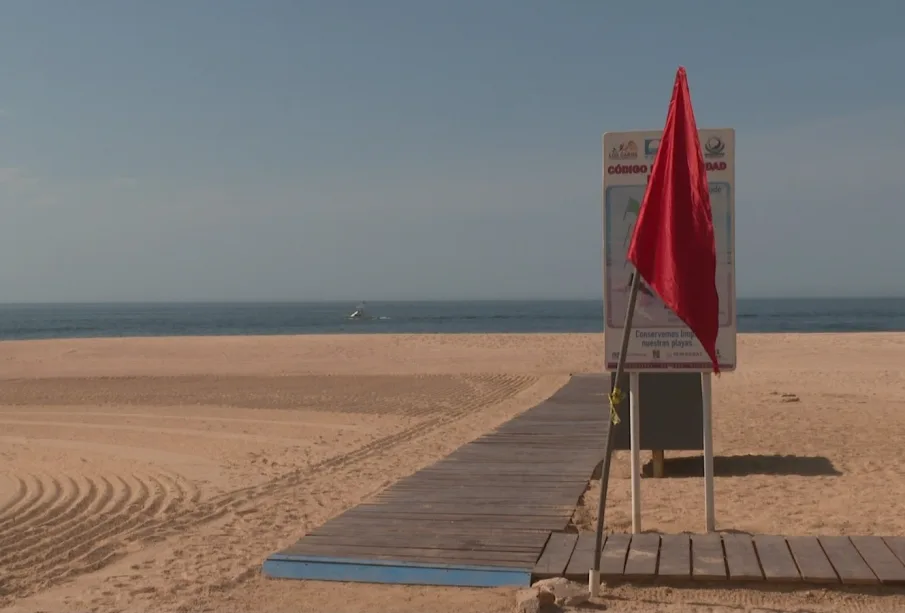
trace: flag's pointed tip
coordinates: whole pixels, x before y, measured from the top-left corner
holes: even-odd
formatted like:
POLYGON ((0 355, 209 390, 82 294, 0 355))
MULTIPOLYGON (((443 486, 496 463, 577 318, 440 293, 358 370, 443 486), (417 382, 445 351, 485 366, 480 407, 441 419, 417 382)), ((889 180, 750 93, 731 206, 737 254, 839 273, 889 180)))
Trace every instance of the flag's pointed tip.
POLYGON ((687 75, 684 67, 680 66, 677 71, 675 80, 674 87, 677 90, 675 95, 687 95, 688 89, 688 84, 687 75))

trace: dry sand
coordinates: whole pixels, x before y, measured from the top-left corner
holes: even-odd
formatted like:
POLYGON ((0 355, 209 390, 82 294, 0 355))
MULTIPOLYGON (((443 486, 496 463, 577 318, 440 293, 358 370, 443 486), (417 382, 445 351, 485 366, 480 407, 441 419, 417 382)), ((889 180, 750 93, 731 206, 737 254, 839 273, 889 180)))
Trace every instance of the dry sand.
MULTIPOLYGON (((272 581, 257 575, 263 559, 338 513, 542 400, 565 382, 570 372, 594 372, 600 368, 601 335, 465 335, 457 336, 342 336, 85 340, 0 343, 0 611, 192 611, 487 612, 512 610, 513 591, 424 588, 272 581)), ((719 529, 788 534, 905 534, 905 467, 900 441, 905 440, 905 334, 843 335, 748 335, 740 338, 740 370, 715 380, 715 451, 718 455, 716 490, 719 529), (799 402, 782 402, 782 394, 795 394, 799 402)), ((905 595, 889 589, 865 594, 836 590, 780 591, 619 587, 606 594, 613 611, 905 611, 905 595)), ((642 484, 645 529, 700 531, 703 520, 703 492, 700 478, 644 479, 642 484)), ((607 524, 619 531, 630 529, 628 457, 616 454, 607 524)), ((590 529, 596 489, 590 490, 576 518, 590 529)), ((676 460, 667 468, 675 474, 696 470, 695 460, 676 460)))

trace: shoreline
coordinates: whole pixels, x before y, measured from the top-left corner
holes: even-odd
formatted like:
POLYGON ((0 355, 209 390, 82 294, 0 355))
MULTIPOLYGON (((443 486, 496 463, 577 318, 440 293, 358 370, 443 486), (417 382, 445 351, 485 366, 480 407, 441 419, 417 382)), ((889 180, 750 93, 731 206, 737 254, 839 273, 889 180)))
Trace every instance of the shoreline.
MULTIPOLYGON (((198 337, 332 337, 336 335, 373 336, 396 335, 463 335, 467 337, 484 334, 604 334, 606 330, 603 302, 567 301, 515 301, 392 303, 369 303, 367 310, 373 320, 348 319, 353 307, 348 305, 226 303, 166 305, 121 305, 25 306, 0 308, 0 340, 7 342, 90 339, 120 339, 198 337)), ((905 299, 873 300, 766 300, 737 303, 737 328, 740 334, 761 333, 777 334, 800 333, 886 333, 905 332, 905 299)))
MULTIPOLYGON (((21 343, 74 342, 168 340, 191 339, 241 339, 260 340, 277 338, 286 339, 359 337, 395 337, 402 338, 443 337, 481 337, 492 336, 515 337, 564 336, 603 336, 606 332, 568 331, 555 331, 497 332, 473 331, 451 332, 444 331, 434 332, 381 332, 377 331, 359 332, 344 332, 283 333, 279 332, 264 334, 202 334, 107 336, 68 336, 22 339, 0 339, 0 344, 21 343)), ((815 331, 802 330, 798 331, 746 331, 737 333, 737 337, 774 336, 804 336, 808 337, 855 336, 905 335, 905 330, 891 329, 889 330, 815 331)))

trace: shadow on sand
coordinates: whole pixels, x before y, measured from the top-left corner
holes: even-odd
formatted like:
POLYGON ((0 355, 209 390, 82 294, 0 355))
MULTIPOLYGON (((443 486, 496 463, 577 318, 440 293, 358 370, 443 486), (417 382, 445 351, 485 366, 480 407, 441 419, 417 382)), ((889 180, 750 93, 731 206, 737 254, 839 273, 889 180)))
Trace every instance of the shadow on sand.
MULTIPOLYGON (((819 456, 767 455, 740 455, 736 456, 714 456, 714 477, 737 477, 755 475, 795 476, 842 476, 841 472, 836 469, 828 458, 819 456)), ((665 458, 664 463, 665 478, 703 477, 703 456, 665 458)), ((642 468, 644 477, 652 477, 652 465, 649 461, 642 468)))
MULTIPOLYGON (((855 585, 794 583, 794 584, 739 582, 726 581, 720 582, 698 581, 686 582, 651 583, 622 581, 613 581, 612 586, 631 586, 652 591, 625 595, 605 594, 603 600, 610 605, 610 610, 619 610, 620 604, 639 603, 650 604, 653 610, 681 610, 700 611, 750 613, 754 611, 766 613, 816 613, 827 610, 822 607, 811 607, 809 601, 813 602, 816 593, 825 592, 862 598, 893 599, 905 596, 905 590, 900 586, 861 586, 855 585), (701 593, 698 599, 679 598, 672 600, 662 597, 653 590, 667 588, 675 591, 714 590, 731 590, 735 592, 735 603, 725 602, 714 595, 701 593), (776 609, 766 605, 751 606, 764 595, 784 595, 791 598, 789 604, 776 609)), ((851 604, 840 604, 839 610, 849 610, 851 604)), ((889 603, 889 611, 897 610, 895 601, 889 603)))

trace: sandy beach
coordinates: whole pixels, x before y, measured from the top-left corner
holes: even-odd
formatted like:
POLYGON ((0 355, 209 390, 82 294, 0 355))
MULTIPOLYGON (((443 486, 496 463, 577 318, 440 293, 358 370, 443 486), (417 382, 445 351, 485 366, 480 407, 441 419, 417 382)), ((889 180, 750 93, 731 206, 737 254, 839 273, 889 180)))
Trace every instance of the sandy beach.
MULTIPOLYGON (((0 608, 8 612, 117 611, 268 611, 417 612, 512 611, 514 590, 474 590, 273 581, 258 576, 262 559, 336 515, 546 398, 567 381, 569 374, 601 370, 601 335, 496 335, 237 337, 62 340, 0 343, 0 608)), ((899 448, 905 437, 905 334, 741 335, 738 370, 714 380, 717 528, 775 534, 905 534, 905 462, 899 448)), ((905 611, 905 592, 887 588, 869 594, 845 590, 740 590, 619 587, 607 592, 610 611, 905 611)), ((682 477, 698 469, 692 454, 670 454, 667 466, 673 478, 642 480, 644 528, 669 532, 703 530, 702 479, 682 477)), ((614 531, 630 530, 628 456, 615 454, 607 524, 614 531)), ((575 516, 578 526, 592 530, 597 488, 590 488, 575 516)))

